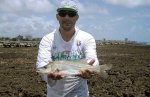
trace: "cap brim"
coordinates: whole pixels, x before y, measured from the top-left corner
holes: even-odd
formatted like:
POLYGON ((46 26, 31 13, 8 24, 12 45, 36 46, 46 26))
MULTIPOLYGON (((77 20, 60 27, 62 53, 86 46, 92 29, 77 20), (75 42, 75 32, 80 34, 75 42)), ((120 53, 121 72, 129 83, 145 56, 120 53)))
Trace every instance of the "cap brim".
POLYGON ((59 8, 58 7, 57 12, 64 10, 68 11, 72 11, 77 12, 76 10, 69 8, 59 8))

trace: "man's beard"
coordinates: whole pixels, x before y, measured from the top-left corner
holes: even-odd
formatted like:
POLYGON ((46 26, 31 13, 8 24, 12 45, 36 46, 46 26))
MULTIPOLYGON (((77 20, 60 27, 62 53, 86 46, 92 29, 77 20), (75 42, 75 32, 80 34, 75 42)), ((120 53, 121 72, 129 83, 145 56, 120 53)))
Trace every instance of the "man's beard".
POLYGON ((71 21, 62 21, 62 28, 66 31, 70 31, 74 26, 76 24, 71 21))

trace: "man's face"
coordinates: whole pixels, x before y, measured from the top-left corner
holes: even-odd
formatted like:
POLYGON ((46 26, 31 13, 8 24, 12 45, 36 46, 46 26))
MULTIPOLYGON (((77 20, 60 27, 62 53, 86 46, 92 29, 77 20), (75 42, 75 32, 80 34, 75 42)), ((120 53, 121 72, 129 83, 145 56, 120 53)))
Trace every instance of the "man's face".
POLYGON ((60 27, 64 29, 66 31, 68 31, 72 29, 75 25, 76 21, 77 21, 79 16, 78 15, 75 11, 72 11, 62 10, 58 12, 57 17, 58 22, 59 20, 60 27))

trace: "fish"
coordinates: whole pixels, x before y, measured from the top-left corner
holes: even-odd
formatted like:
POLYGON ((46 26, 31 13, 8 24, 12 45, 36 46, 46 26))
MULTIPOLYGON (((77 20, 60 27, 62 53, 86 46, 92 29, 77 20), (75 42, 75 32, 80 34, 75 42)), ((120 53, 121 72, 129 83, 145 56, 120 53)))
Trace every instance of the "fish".
POLYGON ((100 77, 107 78, 108 76, 107 71, 111 69, 112 68, 112 64, 108 64, 100 65, 93 66, 87 63, 86 60, 58 60, 51 62, 45 66, 40 68, 38 68, 36 72, 37 72, 41 74, 43 74, 54 73, 54 72, 64 76, 72 76, 80 73, 81 70, 85 70, 86 69, 91 71, 92 72, 100 75, 100 77))

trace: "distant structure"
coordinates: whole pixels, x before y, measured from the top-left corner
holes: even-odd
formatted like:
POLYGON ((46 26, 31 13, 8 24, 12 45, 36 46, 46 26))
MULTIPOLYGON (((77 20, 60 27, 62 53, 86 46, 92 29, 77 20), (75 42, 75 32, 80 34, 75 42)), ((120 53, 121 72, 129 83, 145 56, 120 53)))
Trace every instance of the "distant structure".
POLYGON ((30 35, 28 35, 24 38, 27 40, 32 40, 32 36, 30 35))
POLYGON ((125 38, 125 42, 127 43, 128 42, 128 38, 125 38))
MULTIPOLYGON (((35 47, 39 46, 40 40, 43 38, 32 38, 32 36, 30 35, 28 35, 24 38, 23 36, 19 35, 18 36, 14 38, 4 37, 0 37, 0 48, 3 47, 9 48, 10 47, 35 47)), ((126 38, 123 40, 106 40, 105 38, 102 40, 96 40, 96 44, 97 46, 106 45, 131 45, 146 46, 144 45, 148 46, 146 45, 150 46, 150 42, 140 42, 128 40, 128 38, 126 38)))
POLYGON ((19 34, 16 38, 17 41, 19 41, 23 40, 24 37, 20 35, 19 34))
POLYGON ((126 45, 124 44, 129 45, 150 45, 149 41, 148 43, 144 42, 140 42, 128 40, 128 38, 125 38, 123 42, 123 40, 106 40, 105 38, 102 40, 96 40, 96 42, 97 46, 102 45, 126 45))
POLYGON ((9 48, 12 47, 10 48, 17 47, 37 47, 38 46, 41 39, 42 38, 32 38, 32 36, 30 35, 25 36, 25 39, 23 36, 19 35, 18 36, 13 38, 5 37, 0 37, 0 48, 3 47, 9 48))

